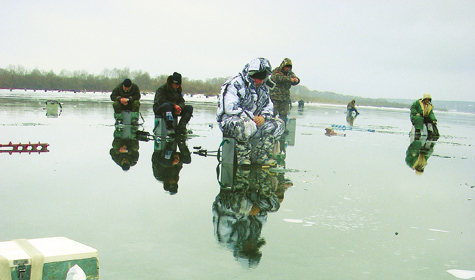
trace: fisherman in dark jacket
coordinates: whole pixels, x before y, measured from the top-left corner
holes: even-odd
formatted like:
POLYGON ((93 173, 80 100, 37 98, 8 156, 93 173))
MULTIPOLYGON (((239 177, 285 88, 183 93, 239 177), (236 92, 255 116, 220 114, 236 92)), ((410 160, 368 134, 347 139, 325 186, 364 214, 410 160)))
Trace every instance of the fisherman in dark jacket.
POLYGON ((126 78, 123 82, 116 86, 112 92, 111 96, 111 100, 114 101, 113 105, 115 113, 120 113, 124 110, 128 110, 134 112, 139 112, 140 104, 139 99, 141 98, 140 91, 139 87, 130 80, 131 79, 126 78))
POLYGON ((141 96, 139 87, 135 84, 127 77, 125 80, 114 88, 110 97, 113 102, 114 114, 115 119, 120 123, 122 119, 121 111, 133 111, 132 116, 133 124, 136 124, 138 119, 138 114, 140 107, 140 101, 141 96))
POLYGON ((193 109, 192 105, 185 105, 185 101, 182 95, 182 78, 181 74, 175 72, 167 78, 167 82, 158 88, 155 95, 153 109, 156 117, 162 117, 166 120, 167 134, 171 135, 176 133, 182 135, 186 134, 186 126, 192 117, 193 109), (175 132, 173 125, 173 119, 178 116, 181 116, 175 132))

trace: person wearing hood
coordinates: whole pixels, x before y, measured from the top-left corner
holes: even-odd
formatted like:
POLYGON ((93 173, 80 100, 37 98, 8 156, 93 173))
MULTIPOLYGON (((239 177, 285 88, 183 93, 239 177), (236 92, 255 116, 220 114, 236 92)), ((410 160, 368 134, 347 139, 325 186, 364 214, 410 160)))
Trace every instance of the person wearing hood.
POLYGON ((192 117, 193 109, 192 105, 185 105, 185 101, 182 95, 182 77, 180 73, 175 72, 167 78, 167 82, 159 87, 156 92, 154 99, 153 109, 155 116, 162 117, 166 120, 167 132, 168 135, 172 135, 176 133, 180 135, 185 135, 187 131, 186 126, 192 117), (174 123, 174 117, 181 116, 180 120, 175 130, 173 123, 174 123))
POLYGON ((275 141, 279 139, 283 133, 285 126, 283 121, 273 116, 274 107, 270 97, 269 89, 276 85, 269 78, 272 69, 268 60, 264 58, 255 58, 245 65, 242 71, 235 76, 228 79, 221 88, 218 102, 217 119, 220 128, 224 136, 234 137, 237 142, 237 152, 238 164, 243 164, 247 165, 253 163, 267 165, 275 165, 275 161, 273 158, 273 152, 275 141), (259 141, 253 149, 251 143, 255 139, 259 141))
POLYGON ((435 125, 437 124, 437 120, 433 111, 433 106, 431 103, 431 97, 429 93, 425 93, 421 99, 417 100, 411 105, 410 112, 410 117, 411 121, 415 128, 415 135, 420 136, 423 129, 426 124, 430 123, 435 125))
POLYGON ((282 62, 279 67, 275 68, 272 72, 271 78, 276 85, 274 89, 271 92, 271 99, 274 104, 274 116, 279 116, 285 123, 290 111, 290 106, 291 102, 290 95, 290 88, 300 83, 300 79, 292 71, 292 62, 289 58, 285 58, 282 62))
POLYGON ((355 112, 356 113, 355 118, 358 114, 359 116, 359 113, 356 108, 356 104, 354 103, 356 103, 355 99, 351 100, 347 105, 347 116, 353 116, 352 113, 353 112, 355 112))

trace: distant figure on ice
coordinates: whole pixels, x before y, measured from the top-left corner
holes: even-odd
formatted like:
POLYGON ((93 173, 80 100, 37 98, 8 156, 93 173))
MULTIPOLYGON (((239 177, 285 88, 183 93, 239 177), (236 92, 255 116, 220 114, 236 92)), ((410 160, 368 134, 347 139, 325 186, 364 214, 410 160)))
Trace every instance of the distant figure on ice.
POLYGON ((418 138, 421 136, 421 132, 425 125, 431 124, 430 130, 428 126, 428 138, 432 138, 437 137, 438 139, 438 131, 436 126, 437 120, 433 111, 433 106, 431 103, 431 97, 429 93, 425 93, 421 99, 417 100, 411 105, 410 112, 410 117, 411 121, 414 126, 415 130, 415 137, 418 138))
POLYGON ((274 116, 277 116, 286 123, 290 110, 290 105, 291 101, 290 96, 290 88, 300 83, 300 79, 292 71, 292 63, 289 58, 285 58, 282 62, 279 67, 275 68, 272 72, 271 78, 276 85, 271 91, 270 97, 274 105, 274 116))
POLYGON ((340 132, 340 134, 336 132, 331 128, 327 127, 329 128, 325 128, 325 135, 330 137, 331 136, 341 136, 346 137, 346 134, 341 134, 340 132))
POLYGON ((174 72, 173 75, 168 76, 167 82, 159 87, 156 91, 154 99, 153 109, 155 116, 163 117, 166 121, 167 133, 169 135, 174 135, 175 133, 181 136, 186 135, 187 130, 186 127, 192 116, 193 112, 193 107, 190 105, 185 105, 185 101, 182 94, 182 77, 180 73, 174 72), (181 117, 175 132, 174 124, 174 120, 177 116, 181 117))
POLYGON ((302 111, 304 110, 304 106, 305 102, 304 100, 299 100, 298 103, 298 111, 302 111))
POLYGON ((283 121, 277 118, 273 117, 274 108, 269 94, 269 90, 274 84, 269 78, 271 71, 271 66, 268 60, 264 58, 255 58, 245 65, 243 70, 235 76, 227 80, 221 88, 218 102, 217 115, 217 121, 224 136, 234 137, 236 140, 237 158, 238 164, 247 165, 252 163, 266 165, 275 165, 276 161, 273 157, 273 151, 276 140, 280 138, 283 133, 285 125, 283 121), (251 140, 259 141, 253 150, 251 140))
POLYGON ((356 103, 355 99, 354 99, 350 101, 347 106, 347 116, 352 116, 353 111, 354 112, 356 113, 354 117, 355 117, 360 114, 359 113, 356 108, 355 101, 356 103))
POLYGON ((137 125, 138 121, 140 105, 140 101, 139 101, 141 97, 139 87, 135 84, 127 77, 123 82, 118 85, 114 88, 110 97, 113 102, 114 116, 116 120, 116 124, 120 124, 123 120, 122 115, 122 111, 132 111, 132 125, 137 125))

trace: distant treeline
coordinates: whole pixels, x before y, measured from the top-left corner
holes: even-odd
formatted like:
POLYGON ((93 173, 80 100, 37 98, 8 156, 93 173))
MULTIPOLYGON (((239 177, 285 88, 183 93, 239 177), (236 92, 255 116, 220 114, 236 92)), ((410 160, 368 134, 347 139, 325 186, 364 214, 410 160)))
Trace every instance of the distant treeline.
POLYGON ((366 98, 355 96, 338 94, 333 92, 322 92, 314 90, 310 90, 306 87, 301 85, 296 86, 291 88, 291 96, 293 101, 303 100, 306 102, 310 102, 332 104, 348 104, 352 99, 356 99, 356 105, 372 106, 379 107, 406 108, 408 107, 407 104, 397 102, 389 101, 385 99, 378 99, 366 98))
MULTIPOLYGON (((77 71, 71 72, 63 69, 58 75, 51 71, 47 72, 42 70, 35 69, 30 71, 21 66, 10 66, 6 69, 0 68, 0 88, 13 89, 49 90, 70 91, 81 92, 85 91, 92 92, 111 92, 111 90, 126 78, 130 78, 133 82, 137 84, 142 92, 148 93, 153 92, 161 85, 166 82, 168 75, 160 75, 156 77, 151 77, 148 72, 138 71, 132 71, 128 68, 122 69, 104 69, 100 75, 89 74, 85 71, 77 71)), ((389 101, 382 99, 372 99, 338 94, 331 92, 321 92, 314 90, 309 90, 306 86, 299 85, 291 88, 291 97, 293 101, 303 100, 306 102, 313 102, 335 104, 346 104, 355 98, 357 105, 404 108, 408 105, 389 101)), ((193 94, 200 93, 209 96, 218 95, 222 84, 226 81, 226 77, 207 79, 206 81, 198 80, 190 80, 185 77, 183 78, 184 92, 193 94)))
MULTIPOLYGON (((51 71, 48 72, 36 69, 30 71, 20 66, 11 66, 6 69, 0 68, 0 88, 15 89, 49 90, 70 91, 81 92, 85 91, 94 92, 110 92, 121 82, 126 78, 130 78, 133 82, 137 84, 142 92, 154 92, 158 87, 166 82, 168 75, 160 75, 156 77, 151 77, 148 72, 136 71, 132 71, 128 68, 122 69, 104 69, 100 75, 90 74, 84 71, 77 71, 71 72, 63 69, 58 75, 51 71)), ((207 95, 217 95, 221 86, 227 78, 219 78, 209 79, 205 81, 197 80, 190 80, 184 77, 183 82, 186 86, 184 91, 188 93, 201 93, 207 95)))

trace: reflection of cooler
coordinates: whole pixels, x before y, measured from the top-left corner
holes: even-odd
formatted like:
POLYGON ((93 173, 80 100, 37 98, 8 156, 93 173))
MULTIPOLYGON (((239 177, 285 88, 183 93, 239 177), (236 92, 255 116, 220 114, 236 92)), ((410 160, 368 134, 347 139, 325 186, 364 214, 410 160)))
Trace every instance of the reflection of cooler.
POLYGON ((64 237, 52 237, 54 238, 25 239, 21 239, 10 241, 0 242, 0 280, 14 280, 21 279, 30 280, 53 279, 59 279, 64 280, 70 269, 76 265, 79 266, 74 268, 82 270, 88 279, 99 280, 99 266, 97 256, 97 250, 85 245, 64 237))
POLYGON ((288 146, 294 146, 295 142, 296 128, 296 119, 294 116, 287 121, 286 128, 289 132, 287 136, 285 138, 288 143, 288 146))
POLYGON ((126 125, 117 125, 115 126, 114 137, 118 137, 124 139, 133 139, 133 140, 137 139, 137 134, 138 126, 126 125))
POLYGON ((221 179, 221 183, 222 187, 227 187, 232 188, 234 180, 235 171, 235 167, 237 167, 236 160, 236 140, 233 138, 224 136, 222 144, 222 154, 221 179))
MULTIPOLYGON (((155 150, 163 150, 165 146, 167 134, 166 121, 163 117, 155 116, 155 124, 153 132, 156 137, 156 139, 154 147, 155 150)), ((176 128, 177 124, 177 119, 175 116, 174 121, 174 128, 176 128)))

